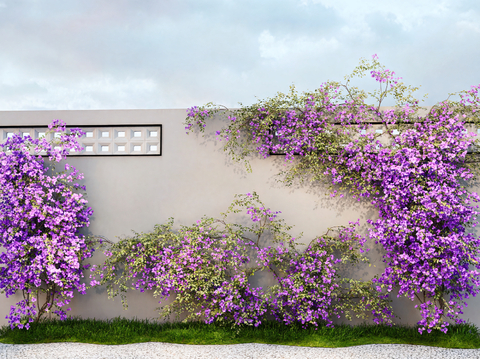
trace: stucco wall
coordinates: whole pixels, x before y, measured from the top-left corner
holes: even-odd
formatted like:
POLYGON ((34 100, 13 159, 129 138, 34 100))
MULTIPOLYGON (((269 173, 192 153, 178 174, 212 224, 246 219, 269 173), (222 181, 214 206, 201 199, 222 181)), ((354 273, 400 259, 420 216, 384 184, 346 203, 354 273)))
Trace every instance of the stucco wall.
MULTIPOLYGON (((34 126, 47 125, 54 119, 63 119, 68 125, 80 126, 150 124, 161 124, 163 133, 162 156, 140 157, 71 157, 68 162, 84 173, 89 205, 95 210, 88 233, 102 235, 115 242, 119 237, 131 234, 131 229, 138 232, 152 230, 155 223, 163 223, 170 217, 174 217, 177 224, 191 224, 203 215, 215 216, 224 211, 232 201, 234 194, 256 191, 264 203, 273 210, 280 210, 287 223, 295 226, 292 235, 296 236, 303 231, 305 240, 325 232, 328 227, 343 224, 360 219, 364 227, 367 219, 376 217, 376 210, 366 202, 356 202, 349 198, 333 199, 325 195, 326 188, 316 184, 307 183, 287 187, 276 181, 275 174, 285 165, 283 156, 273 156, 267 159, 255 158, 251 161, 253 172, 247 173, 242 164, 232 162, 223 151, 222 143, 215 139, 214 131, 221 128, 225 120, 217 119, 207 129, 205 137, 194 134, 186 135, 183 123, 186 114, 185 110, 94 110, 90 111, 34 111, 0 112, 0 126, 34 126)), ((71 314, 84 317, 109 318, 118 316, 144 318, 156 318, 157 300, 149 293, 129 293, 129 310, 123 311, 119 298, 110 301, 102 287, 88 291, 85 296, 77 295, 73 301, 71 314)), ((413 303, 404 298, 391 298, 400 323, 413 324, 420 319, 413 303)), ((372 263, 377 266, 352 269, 352 274, 358 277, 369 278, 374 274, 382 272, 381 249, 370 242, 372 263)), ((480 301, 476 298, 472 300, 463 317, 480 326, 480 301)), ((5 324, 10 305, 19 300, 19 296, 7 299, 0 296, 0 326, 5 324)), ((260 284, 269 283, 269 278, 254 278, 260 284)), ((92 261, 98 263, 104 258, 99 252, 92 261)))

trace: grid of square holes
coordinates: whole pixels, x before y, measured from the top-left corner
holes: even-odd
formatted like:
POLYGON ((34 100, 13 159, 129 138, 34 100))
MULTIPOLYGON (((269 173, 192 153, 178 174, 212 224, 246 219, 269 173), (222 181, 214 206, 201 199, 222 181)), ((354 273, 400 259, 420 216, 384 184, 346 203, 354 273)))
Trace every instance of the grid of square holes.
MULTIPOLYGON (((161 155, 161 126, 114 126, 110 127, 81 127, 85 134, 78 141, 83 149, 81 152, 75 152, 71 151, 70 155, 82 156, 109 155, 113 156, 118 155, 161 155)), ((52 140, 60 134, 46 134, 47 128, 34 128, 0 128, 0 143, 4 142, 15 133, 24 136, 29 136, 35 139, 44 137, 48 140, 52 140)))

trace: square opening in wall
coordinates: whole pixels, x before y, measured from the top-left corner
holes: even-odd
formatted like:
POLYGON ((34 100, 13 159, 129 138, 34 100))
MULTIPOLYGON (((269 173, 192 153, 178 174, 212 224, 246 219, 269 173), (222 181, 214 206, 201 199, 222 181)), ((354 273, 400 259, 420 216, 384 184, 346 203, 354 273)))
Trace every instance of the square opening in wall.
POLYGON ((38 137, 36 138, 44 138, 46 134, 45 132, 38 132, 38 137))
POLYGON ((150 145, 150 151, 152 152, 156 152, 158 148, 158 146, 156 145, 150 145))
POLYGON ((30 135, 30 133, 28 132, 22 132, 22 137, 24 137, 24 138, 30 135))
POLYGON ((85 152, 93 152, 93 147, 92 145, 89 145, 85 146, 85 152))
POLYGON ((101 151, 104 152, 108 152, 109 150, 109 146, 107 145, 102 145, 101 147, 101 151))
POLYGON ((14 134, 13 132, 7 132, 6 134, 6 138, 12 138, 14 134))
POLYGON ((86 131, 85 137, 89 138, 93 138, 93 131, 86 131))
POLYGON ((136 152, 140 152, 141 150, 141 146, 139 145, 134 145, 133 147, 133 151, 136 152))
POLYGON ((118 137, 121 138, 125 138, 125 131, 118 131, 117 134, 118 137))
POLYGON ((108 138, 109 136, 109 131, 102 131, 101 133, 101 137, 104 138, 108 138))
POLYGON ((149 132, 150 136, 151 137, 158 137, 158 132, 156 131, 151 131, 149 132))
POLYGON ((141 131, 134 131, 133 133, 133 137, 139 138, 140 136, 141 138, 141 131))
POLYGON ((61 137, 61 133, 55 132, 54 134, 54 138, 60 138, 61 137))
POLYGON ((125 145, 118 145, 117 150, 120 152, 125 152, 125 145))

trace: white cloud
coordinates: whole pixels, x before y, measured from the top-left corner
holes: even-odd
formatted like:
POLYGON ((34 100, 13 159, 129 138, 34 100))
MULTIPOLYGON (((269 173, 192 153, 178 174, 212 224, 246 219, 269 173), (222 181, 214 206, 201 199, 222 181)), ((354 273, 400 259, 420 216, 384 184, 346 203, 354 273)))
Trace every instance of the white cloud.
POLYGON ((117 79, 111 76, 92 76, 81 81, 68 84, 61 80, 50 80, 42 78, 36 79, 19 79, 18 84, 6 83, 0 83, 0 109, 5 110, 30 109, 89 109, 114 108, 131 108, 134 103, 141 103, 143 99, 152 97, 152 93, 158 92, 157 84, 151 79, 117 79), (16 95, 21 92, 21 96, 16 95))
POLYGON ((457 25, 461 30, 472 31, 479 33, 480 33, 480 24, 477 22, 470 21, 464 20, 462 20, 457 22, 457 25))
POLYGON ((460 19, 456 24, 459 29, 464 31, 469 32, 473 31, 477 33, 480 33, 480 12, 474 11, 475 10, 470 10, 461 14, 460 19))
POLYGON ((455 3, 451 0, 382 0, 384 1, 372 0, 353 1, 345 0, 303 0, 302 2, 306 7, 310 4, 321 4, 326 7, 334 10, 344 19, 351 24, 355 24, 361 28, 365 28, 365 20, 369 15, 380 16, 392 15, 396 23, 400 25, 404 31, 410 31, 416 26, 423 25, 427 18, 448 16, 451 15, 451 8, 455 3))
POLYGON ((263 58, 272 58, 279 59, 283 57, 288 51, 287 47, 284 40, 278 40, 273 37, 268 30, 264 30, 260 35, 258 39, 259 45, 260 56, 263 58))
POLYGON ((339 43, 335 37, 328 39, 323 38, 317 39, 304 36, 295 37, 289 36, 279 39, 275 38, 267 29, 260 34, 258 39, 259 45, 260 56, 267 59, 272 58, 278 60, 287 57, 296 57, 300 55, 304 57, 308 57, 312 55, 320 55, 331 51, 335 51, 339 46, 339 43))

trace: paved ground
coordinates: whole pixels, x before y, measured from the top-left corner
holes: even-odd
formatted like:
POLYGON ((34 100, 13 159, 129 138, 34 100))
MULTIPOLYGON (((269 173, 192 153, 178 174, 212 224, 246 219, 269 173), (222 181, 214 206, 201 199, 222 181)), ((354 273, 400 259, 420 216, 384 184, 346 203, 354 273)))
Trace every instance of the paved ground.
POLYGON ((0 344, 0 359, 11 359, 15 358, 24 359, 90 358, 94 359, 141 358, 180 358, 185 359, 202 358, 237 359, 249 358, 268 359, 273 358, 324 359, 346 359, 351 358, 368 359, 372 358, 379 359, 397 359, 410 358, 433 359, 480 358, 480 349, 448 349, 408 345, 368 345, 345 348, 312 348, 259 344, 217 345, 187 345, 160 343, 146 343, 112 346, 75 343, 54 343, 52 344, 38 344, 20 345, 0 344))

